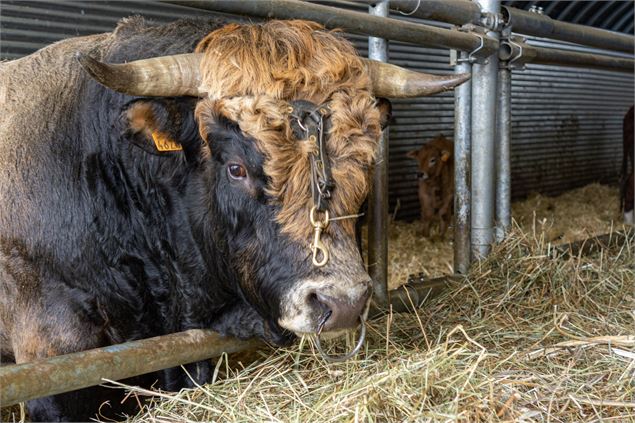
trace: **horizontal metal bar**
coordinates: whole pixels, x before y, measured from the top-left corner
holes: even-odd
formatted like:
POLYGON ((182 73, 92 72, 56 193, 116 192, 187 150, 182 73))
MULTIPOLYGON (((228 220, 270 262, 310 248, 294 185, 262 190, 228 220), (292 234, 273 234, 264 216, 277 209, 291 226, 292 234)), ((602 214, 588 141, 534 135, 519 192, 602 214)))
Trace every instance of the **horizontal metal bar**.
POLYGON ((448 284, 453 281, 458 281, 462 277, 452 275, 431 279, 425 279, 421 273, 417 275, 410 275, 407 283, 394 290, 390 290, 390 302, 387 308, 377 307, 374 304, 369 313, 370 319, 375 318, 385 314, 389 310, 393 312, 413 312, 422 305, 424 301, 437 295, 447 288, 448 284))
POLYGON ((469 23, 476 24, 480 23, 481 12, 478 6, 475 2, 464 0, 446 0, 442 1, 436 0, 423 0, 419 2, 418 0, 390 0, 390 8, 405 15, 417 17, 418 18, 444 22, 457 25, 461 25, 469 23))
MULTIPOLYGON (((611 50, 622 51, 632 53, 635 49, 634 39, 631 35, 617 33, 597 28, 555 20, 547 16, 507 6, 502 6, 501 11, 505 19, 512 25, 512 32, 563 41, 611 50)), ((456 25, 472 24, 481 25, 481 14, 477 3, 464 0, 391 0, 390 7, 394 10, 410 16, 450 23, 456 25)), ((375 0, 363 0, 367 4, 375 0)))
POLYGON ((34 362, 9 366, 0 368, 0 403, 3 407, 36 398, 70 391, 100 384, 103 379, 118 380, 184 364, 195 362, 228 353, 233 353, 258 346, 262 343, 256 340, 240 341, 233 338, 226 338, 209 330, 191 330, 183 332, 157 337, 39 360, 34 362))
POLYGON ((627 240, 633 237, 634 233, 633 228, 625 231, 617 231, 612 233, 596 236, 588 239, 575 241, 573 242, 556 246, 554 250, 565 258, 578 256, 579 255, 588 255, 596 252, 602 249, 611 247, 624 245, 627 240))
MULTIPOLYGON (((372 16, 363 13, 295 0, 266 0, 254 1, 208 0, 202 2, 187 0, 188 1, 161 0, 165 3, 182 5, 205 10, 268 18, 291 19, 306 19, 321 23, 328 28, 339 28, 351 33, 370 35, 381 38, 443 48, 450 48, 470 52, 476 50, 481 44, 480 37, 472 34, 384 17, 372 16)), ((474 56, 479 57, 487 57, 498 49, 498 41, 484 36, 483 46, 474 56)))
POLYGON ((506 61, 522 53, 519 60, 523 63, 529 63, 553 65, 580 67, 587 67, 633 73, 635 66, 635 59, 620 57, 588 53, 574 52, 561 49, 538 47, 529 45, 525 43, 502 41, 499 53, 500 60, 506 61), (521 52, 519 47, 523 47, 521 52))
POLYGON ((512 32, 564 41, 610 50, 624 51, 632 54, 635 49, 635 43, 632 35, 622 34, 588 26, 569 23, 552 19, 548 16, 535 13, 510 7, 502 6, 502 12, 512 26, 512 32))

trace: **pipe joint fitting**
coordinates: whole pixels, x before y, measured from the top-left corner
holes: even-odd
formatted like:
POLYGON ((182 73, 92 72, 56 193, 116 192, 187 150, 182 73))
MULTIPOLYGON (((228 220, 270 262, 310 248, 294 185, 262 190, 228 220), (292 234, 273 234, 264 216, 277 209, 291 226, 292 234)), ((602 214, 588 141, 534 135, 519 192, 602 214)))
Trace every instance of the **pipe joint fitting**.
POLYGON ((487 12, 481 14, 480 22, 482 26, 486 28, 491 31, 500 32, 505 27, 506 23, 504 16, 500 13, 491 13, 487 12))

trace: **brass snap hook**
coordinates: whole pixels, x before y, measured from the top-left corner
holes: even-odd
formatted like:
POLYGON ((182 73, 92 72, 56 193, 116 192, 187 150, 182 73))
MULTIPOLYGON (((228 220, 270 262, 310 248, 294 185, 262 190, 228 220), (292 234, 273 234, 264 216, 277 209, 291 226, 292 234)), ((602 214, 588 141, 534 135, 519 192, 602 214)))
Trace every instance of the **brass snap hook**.
POLYGON ((318 267, 324 266, 329 261, 329 252, 327 247, 321 242, 321 235, 323 231, 329 224, 329 214, 327 210, 324 211, 324 217, 321 221, 316 219, 317 207, 313 206, 310 211, 310 221, 314 229, 314 237, 311 249, 313 253, 312 260, 314 265, 318 267), (319 257, 321 254, 321 260, 319 257))

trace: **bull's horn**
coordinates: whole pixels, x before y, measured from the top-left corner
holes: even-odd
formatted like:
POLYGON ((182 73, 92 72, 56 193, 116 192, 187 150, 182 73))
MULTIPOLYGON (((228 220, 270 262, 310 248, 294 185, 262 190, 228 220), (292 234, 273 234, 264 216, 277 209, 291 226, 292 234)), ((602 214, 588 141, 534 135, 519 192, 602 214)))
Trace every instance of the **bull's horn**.
POLYGON ((83 53, 77 53, 76 57, 84 69, 99 83, 115 91, 136 96, 189 96, 198 97, 206 95, 199 91, 200 79, 200 62, 203 54, 194 53, 173 55, 139 60, 122 64, 107 64, 99 61, 83 53))
POLYGON ((450 90, 470 79, 470 73, 439 75, 435 75, 410 71, 394 65, 367 59, 363 59, 369 72, 374 95, 378 97, 383 97, 404 98, 426 96, 450 90))

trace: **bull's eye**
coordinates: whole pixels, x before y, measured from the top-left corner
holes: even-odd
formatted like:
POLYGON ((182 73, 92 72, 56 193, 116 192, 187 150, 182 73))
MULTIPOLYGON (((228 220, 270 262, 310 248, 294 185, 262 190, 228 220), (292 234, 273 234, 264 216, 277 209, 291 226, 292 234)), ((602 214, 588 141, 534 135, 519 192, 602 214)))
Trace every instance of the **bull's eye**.
POLYGON ((228 172, 231 178, 239 180, 239 179, 243 179, 246 178, 247 174, 246 169, 241 165, 233 163, 234 164, 229 164, 228 168, 228 172))
POLYGON ((429 166, 434 166, 436 163, 436 158, 431 158, 429 162, 429 166))

